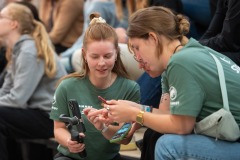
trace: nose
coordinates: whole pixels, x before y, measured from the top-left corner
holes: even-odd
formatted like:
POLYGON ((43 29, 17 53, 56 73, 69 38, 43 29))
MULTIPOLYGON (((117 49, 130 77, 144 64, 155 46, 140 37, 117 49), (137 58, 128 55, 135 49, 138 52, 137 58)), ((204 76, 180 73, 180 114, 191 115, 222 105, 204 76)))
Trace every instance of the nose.
POLYGON ((105 60, 104 57, 100 57, 98 64, 101 65, 105 64, 105 60))

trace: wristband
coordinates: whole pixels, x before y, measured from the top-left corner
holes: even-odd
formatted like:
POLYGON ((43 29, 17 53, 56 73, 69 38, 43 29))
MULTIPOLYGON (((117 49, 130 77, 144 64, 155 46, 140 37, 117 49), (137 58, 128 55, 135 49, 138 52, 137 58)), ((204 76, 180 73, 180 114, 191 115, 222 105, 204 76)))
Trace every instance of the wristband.
POLYGON ((101 133, 103 133, 107 131, 108 128, 109 127, 104 124, 103 125, 103 130, 102 128, 101 133))
POLYGON ((152 112, 152 106, 142 105, 141 104, 140 108, 142 111, 147 112, 152 112))

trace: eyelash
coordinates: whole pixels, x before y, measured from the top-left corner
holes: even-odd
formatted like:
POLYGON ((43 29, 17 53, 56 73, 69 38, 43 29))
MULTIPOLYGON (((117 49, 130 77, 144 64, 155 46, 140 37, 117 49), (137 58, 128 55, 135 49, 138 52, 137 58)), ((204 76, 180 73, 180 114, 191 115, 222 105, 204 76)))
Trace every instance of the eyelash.
MULTIPOLYGON (((113 56, 110 55, 106 55, 108 56, 104 56, 104 58, 109 59, 113 56)), ((91 57, 94 59, 98 59, 99 57, 100 56, 93 57, 95 56, 91 57)))

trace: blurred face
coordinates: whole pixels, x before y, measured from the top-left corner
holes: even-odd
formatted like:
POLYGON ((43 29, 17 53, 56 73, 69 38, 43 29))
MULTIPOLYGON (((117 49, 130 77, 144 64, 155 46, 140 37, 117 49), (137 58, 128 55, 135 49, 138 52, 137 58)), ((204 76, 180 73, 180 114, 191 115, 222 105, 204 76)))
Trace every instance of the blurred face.
POLYGON ((117 58, 117 53, 114 45, 112 41, 105 40, 103 41, 95 41, 88 44, 87 49, 85 52, 85 53, 84 57, 87 62, 89 69, 90 73, 89 77, 90 76, 95 79, 107 78, 110 74, 114 66, 116 58, 117 58))
POLYGON ((12 22, 13 22, 11 18, 8 14, 8 10, 6 7, 2 9, 0 13, 0 29, 1 27, 0 32, 0 37, 4 37, 3 38, 11 32, 12 31, 11 27, 12 29, 12 22))
POLYGON ((156 42, 150 35, 148 39, 134 38, 130 38, 129 40, 130 48, 134 54, 134 56, 135 60, 139 63, 139 67, 140 69, 144 69, 151 77, 156 77, 160 75, 163 71, 163 67, 161 59, 161 55, 159 58, 156 56, 157 51, 156 42))

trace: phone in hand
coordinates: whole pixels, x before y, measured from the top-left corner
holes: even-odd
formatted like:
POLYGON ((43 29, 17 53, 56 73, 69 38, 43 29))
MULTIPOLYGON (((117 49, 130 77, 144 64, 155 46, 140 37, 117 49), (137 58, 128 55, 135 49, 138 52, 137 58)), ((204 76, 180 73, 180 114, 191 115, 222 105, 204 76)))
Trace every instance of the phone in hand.
MULTIPOLYGON (((107 104, 106 99, 102 98, 104 97, 98 96, 99 100, 101 100, 102 103, 101 104, 102 107, 104 107, 104 104, 107 104)), ((114 122, 112 123, 111 124, 111 125, 118 126, 119 126, 119 123, 115 122, 114 122)))
POLYGON ((123 140, 130 130, 132 126, 132 123, 128 122, 127 122, 125 123, 124 123, 122 127, 118 130, 110 140, 110 143, 115 143, 120 141, 123 140))
POLYGON ((103 104, 107 104, 106 99, 102 98, 104 97, 98 96, 99 100, 101 100, 102 104, 101 105, 103 108, 103 104))

